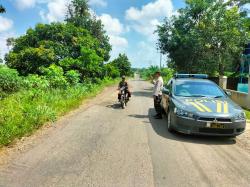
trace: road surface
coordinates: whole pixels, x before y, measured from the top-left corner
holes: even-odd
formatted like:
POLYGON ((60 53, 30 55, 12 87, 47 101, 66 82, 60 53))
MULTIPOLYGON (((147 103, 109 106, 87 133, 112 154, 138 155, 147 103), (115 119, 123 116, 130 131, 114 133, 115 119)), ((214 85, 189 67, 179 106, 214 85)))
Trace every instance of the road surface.
POLYGON ((76 186, 83 187, 87 186, 118 187, 150 187, 157 186, 161 187, 190 186, 200 187, 205 186, 229 187, 233 186, 246 187, 250 186, 250 154, 231 139, 187 136, 175 133, 171 134, 166 131, 166 120, 157 120, 153 119, 154 112, 151 94, 152 85, 144 81, 138 80, 131 80, 133 95, 131 102, 125 110, 120 109, 116 102, 117 93, 114 87, 108 89, 96 98, 73 113, 61 119, 50 128, 44 130, 44 134, 30 140, 28 146, 23 146, 21 150, 8 155, 9 161, 0 167, 0 187, 42 187, 47 186, 64 187, 76 186))

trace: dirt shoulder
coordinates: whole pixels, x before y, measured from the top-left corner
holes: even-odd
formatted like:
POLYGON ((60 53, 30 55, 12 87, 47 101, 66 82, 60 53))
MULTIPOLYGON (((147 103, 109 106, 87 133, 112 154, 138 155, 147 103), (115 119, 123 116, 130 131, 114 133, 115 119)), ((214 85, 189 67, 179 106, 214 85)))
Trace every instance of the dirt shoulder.
POLYGON ((249 151, 250 153, 250 121, 247 122, 246 130, 243 134, 237 137, 237 142, 239 146, 249 151))

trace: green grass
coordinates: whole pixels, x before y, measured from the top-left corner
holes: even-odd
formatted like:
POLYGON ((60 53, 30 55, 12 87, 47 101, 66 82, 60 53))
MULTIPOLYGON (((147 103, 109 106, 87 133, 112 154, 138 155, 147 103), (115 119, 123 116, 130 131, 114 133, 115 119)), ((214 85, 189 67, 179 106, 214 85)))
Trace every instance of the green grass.
POLYGON ((6 98, 0 101, 0 146, 8 145, 13 142, 16 138, 20 138, 24 136, 29 135, 35 130, 37 129, 47 122, 55 121, 59 117, 80 105, 84 99, 90 98, 95 96, 102 91, 105 87, 113 84, 117 82, 117 80, 106 80, 99 84, 89 85, 79 85, 74 87, 70 87, 66 89, 42 90, 34 90, 22 91, 9 96, 6 98))
POLYGON ((246 116, 249 121, 250 119, 250 111, 245 109, 246 116))

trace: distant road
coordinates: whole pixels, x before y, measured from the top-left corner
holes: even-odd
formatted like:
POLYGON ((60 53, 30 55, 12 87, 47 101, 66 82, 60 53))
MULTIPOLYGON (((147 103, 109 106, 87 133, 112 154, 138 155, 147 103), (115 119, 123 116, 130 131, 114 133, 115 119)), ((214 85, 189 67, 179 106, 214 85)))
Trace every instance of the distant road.
POLYGON ((84 186, 117 187, 151 187, 155 186, 164 187, 183 187, 188 186, 200 187, 204 186, 221 187, 237 186, 242 187, 250 187, 250 154, 242 148, 238 146, 234 140, 222 138, 198 137, 167 133, 165 120, 156 120, 152 118, 154 114, 153 103, 151 93, 152 86, 147 82, 139 80, 129 81, 132 86, 133 96, 128 106, 125 110, 120 109, 117 103, 117 94, 116 87, 109 88, 97 97, 83 106, 78 110, 58 121, 55 126, 44 130, 38 137, 29 139, 23 143, 22 150, 8 154, 10 160, 8 164, 0 167, 0 187, 30 187, 63 186, 68 187, 73 186, 86 187, 84 186))

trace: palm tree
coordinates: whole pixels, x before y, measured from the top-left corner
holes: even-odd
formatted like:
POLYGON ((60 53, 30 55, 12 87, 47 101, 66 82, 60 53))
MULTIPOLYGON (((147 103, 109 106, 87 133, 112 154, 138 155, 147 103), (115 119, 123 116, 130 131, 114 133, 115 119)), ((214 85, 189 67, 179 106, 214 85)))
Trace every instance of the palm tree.
POLYGON ((5 13, 6 12, 5 8, 1 5, 0 6, 0 13, 5 13))

